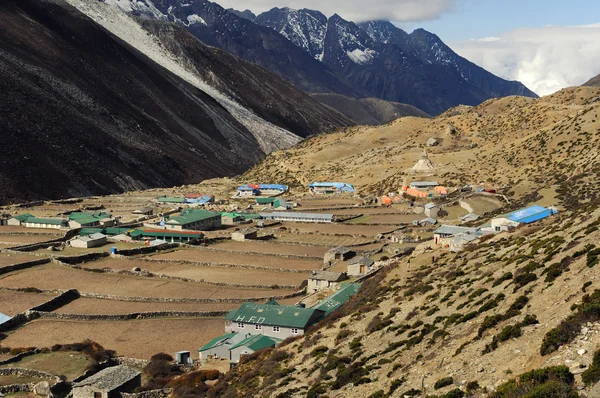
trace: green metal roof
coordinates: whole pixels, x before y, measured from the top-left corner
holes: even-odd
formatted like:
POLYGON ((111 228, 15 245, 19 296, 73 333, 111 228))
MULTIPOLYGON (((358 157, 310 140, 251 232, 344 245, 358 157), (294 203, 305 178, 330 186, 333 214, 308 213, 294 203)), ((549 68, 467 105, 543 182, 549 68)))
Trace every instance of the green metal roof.
POLYGON ((62 219, 50 218, 44 218, 30 217, 24 222, 29 223, 41 224, 56 225, 62 225, 66 223, 66 220, 62 219))
POLYGON ((75 220, 91 218, 100 219, 108 218, 112 217, 111 214, 104 212, 96 212, 92 213, 86 212, 71 212, 69 216, 71 220, 75 220))
POLYGON ((231 217, 235 219, 236 218, 243 218, 243 215, 238 213, 232 212, 222 212, 221 215, 223 217, 231 217))
POLYGON ((183 203, 185 202, 185 198, 183 197, 168 197, 164 196, 158 198, 158 201, 164 203, 183 203))
POLYGON ((134 238, 143 236, 144 237, 155 237, 159 238, 163 237, 184 238, 191 238, 189 239, 198 238, 203 238, 204 234, 200 232, 184 231, 158 230, 145 231, 143 230, 136 230, 132 232, 131 231, 130 236, 134 238))
POLYGON ((79 234, 80 236, 84 236, 91 235, 97 233, 105 233, 104 229, 100 228, 82 228, 79 234))
POLYGON ((264 304, 269 305, 274 305, 278 306, 280 305, 276 300, 272 299, 270 300, 266 303, 264 304))
POLYGON ((274 347, 277 343, 276 341, 266 336, 262 335, 250 335, 245 339, 230 348, 230 350, 240 347, 245 346, 249 348, 255 352, 263 348, 274 347))
POLYGON ((304 308, 293 306, 282 306, 252 303, 246 301, 239 309, 230 311, 225 317, 225 320, 254 324, 277 326, 300 328, 305 328, 312 322, 316 321, 319 316, 323 315, 321 310, 314 308, 304 308))
POLYGON ((182 212, 180 216, 170 217, 167 223, 169 224, 186 225, 200 221, 216 217, 220 217, 222 215, 219 213, 203 210, 197 210, 192 212, 193 211, 182 212))
POLYGON ((237 334, 236 332, 232 333, 228 333, 220 336, 213 339, 198 350, 199 352, 208 350, 214 347, 231 338, 237 334))
POLYGON ((259 204, 269 204, 273 203, 278 199, 272 198, 256 198, 256 203, 259 204))
POLYGON ((78 223, 81 225, 86 225, 99 223, 99 219, 95 218, 91 216, 87 216, 85 217, 81 217, 74 219, 71 220, 78 223))
POLYGON ((340 307, 349 300, 351 296, 355 295, 359 290, 362 284, 356 283, 349 283, 341 286, 337 292, 313 306, 312 308, 324 311, 326 316, 340 307))
POLYGON ((107 235, 117 235, 126 233, 133 230, 131 229, 133 228, 125 228, 113 227, 109 227, 107 228, 106 228, 104 233, 107 235))
POLYGON ((34 218, 34 216, 30 214, 26 213, 24 214, 18 215, 14 217, 12 218, 14 218, 21 222, 25 221, 30 218, 34 218))
POLYGON ((259 219, 260 217, 261 216, 257 213, 240 213, 242 217, 243 217, 247 220, 255 219, 259 219))

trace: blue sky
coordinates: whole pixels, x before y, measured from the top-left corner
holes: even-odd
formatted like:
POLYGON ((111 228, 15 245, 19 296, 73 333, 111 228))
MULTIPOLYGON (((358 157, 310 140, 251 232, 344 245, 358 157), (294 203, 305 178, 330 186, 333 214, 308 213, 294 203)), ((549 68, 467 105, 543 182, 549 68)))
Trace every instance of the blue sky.
POLYGON ((432 21, 399 23, 399 25, 409 31, 419 27, 435 33, 445 41, 449 42, 497 36, 504 32, 518 28, 531 27, 543 27, 549 25, 565 26, 570 25, 586 25, 600 22, 600 0, 573 0, 569 1, 547 0, 465 0, 456 4, 452 10, 440 14, 438 18, 432 21))

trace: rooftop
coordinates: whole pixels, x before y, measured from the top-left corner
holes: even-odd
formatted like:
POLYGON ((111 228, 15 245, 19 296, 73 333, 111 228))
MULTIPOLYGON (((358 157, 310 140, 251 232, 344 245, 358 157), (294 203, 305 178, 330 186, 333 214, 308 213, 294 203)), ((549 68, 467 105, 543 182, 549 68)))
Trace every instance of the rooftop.
POLYGON ((313 271, 313 272, 309 277, 309 279, 318 280, 322 280, 332 282, 339 282, 348 279, 348 277, 345 273, 341 273, 326 271, 313 271))
POLYGON ((101 233, 95 233, 85 236, 81 236, 75 239, 78 240, 87 241, 91 241, 100 240, 106 238, 106 235, 105 235, 101 233))
POLYGON ((355 295, 359 290, 362 284, 356 283, 350 283, 344 285, 335 293, 327 298, 316 304, 313 308, 319 310, 324 311, 326 316, 340 307, 349 300, 351 296, 355 295))
POLYGON ((129 235, 132 237, 138 237, 142 236, 147 237, 171 237, 180 238, 184 237, 189 238, 200 238, 204 237, 204 233, 197 231, 182 231, 160 230, 140 230, 136 229, 129 235))
POLYGON ((439 185, 437 181, 415 181, 410 183, 410 186, 437 186, 439 185))
POLYGON ((18 220, 18 221, 22 222, 30 218, 33 218, 34 216, 30 214, 26 213, 19 215, 12 217, 18 220))
POLYGON ((434 230, 434 234, 447 235, 455 235, 463 233, 472 234, 476 233, 477 232, 477 228, 462 227, 458 226, 446 225, 441 225, 435 232, 434 230))
POLYGON ((257 335, 250 335, 245 339, 234 345, 229 349, 232 350, 239 347, 245 346, 249 348, 255 352, 263 348, 274 347, 278 342, 274 339, 261 334, 257 335))
POLYGON ((352 251, 352 250, 347 247, 343 246, 339 246, 328 250, 328 253, 345 254, 346 254, 352 251))
POLYGON ((371 266, 375 263, 374 262, 373 260, 369 258, 364 256, 359 256, 361 257, 356 257, 349 261, 349 265, 359 264, 362 265, 367 266, 371 266))
POLYGON ((107 368, 73 385, 76 389, 78 387, 91 386, 104 391, 111 391, 120 387, 141 374, 140 372, 133 368, 123 365, 116 366, 107 368))
POLYGON ((317 219, 329 220, 333 219, 333 214, 313 213, 289 212, 278 212, 274 213, 259 213, 264 218, 278 217, 287 218, 296 218, 317 219))
POLYGON ((314 318, 323 315, 315 309, 310 309, 293 306, 283 306, 245 302, 239 309, 230 311, 225 317, 225 320, 254 324, 289 327, 303 328, 307 327, 314 318))
POLYGON ((536 221, 549 216, 553 214, 552 210, 538 205, 534 205, 527 208, 522 209, 497 217, 500 218, 505 218, 512 221, 526 223, 536 221))
POLYGON ((249 234, 253 234, 258 232, 258 230, 257 228, 249 227, 247 228, 245 228, 238 231, 233 232, 236 233, 240 233, 245 235, 249 234))
POLYGON ((25 221, 26 223, 41 224, 58 225, 62 225, 66 223, 66 219, 50 218, 44 218, 30 217, 25 221))
POLYGON ((227 333, 213 339, 206 344, 197 351, 205 351, 220 345, 237 334, 237 332, 233 332, 235 333, 227 333))
POLYGON ((2 313, 0 313, 0 324, 3 324, 13 318, 9 316, 2 313))
POLYGON ((167 224, 185 225, 208 219, 216 217, 221 217, 220 213, 204 210, 194 210, 192 211, 185 211, 180 214, 182 215, 171 217, 167 222, 167 224))

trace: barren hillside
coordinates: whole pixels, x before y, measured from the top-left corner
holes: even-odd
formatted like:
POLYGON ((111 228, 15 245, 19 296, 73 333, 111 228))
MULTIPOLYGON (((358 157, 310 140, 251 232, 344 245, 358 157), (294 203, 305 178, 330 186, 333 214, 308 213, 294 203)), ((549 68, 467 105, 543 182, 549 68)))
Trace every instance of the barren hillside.
POLYGON ((286 183, 299 186, 315 180, 348 180, 369 194, 397 191, 405 178, 404 171, 414 166, 425 148, 437 169, 426 176, 410 176, 410 178, 435 178, 439 183, 453 186, 469 183, 482 183, 515 195, 520 196, 543 187, 565 182, 569 178, 599 171, 598 151, 600 120, 598 116, 600 105, 598 88, 580 87, 565 89, 553 95, 537 99, 512 97, 490 100, 476 107, 456 107, 433 119, 405 117, 383 126, 347 128, 334 134, 316 136, 290 149, 274 153, 248 172, 244 177, 260 180, 276 173, 286 183), (425 145, 429 138, 436 138, 440 145, 430 147, 425 145))

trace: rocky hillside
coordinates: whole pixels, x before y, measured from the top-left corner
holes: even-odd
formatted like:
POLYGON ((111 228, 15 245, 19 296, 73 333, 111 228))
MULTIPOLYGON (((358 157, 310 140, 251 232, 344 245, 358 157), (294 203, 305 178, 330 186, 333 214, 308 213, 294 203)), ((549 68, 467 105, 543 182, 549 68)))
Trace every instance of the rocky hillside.
POLYGON ((217 47, 246 60, 256 63, 278 74, 306 92, 315 93, 334 93, 357 98, 374 97, 390 101, 410 104, 430 114, 438 114, 458 104, 476 105, 489 98, 507 95, 536 96, 520 83, 506 81, 461 58, 434 35, 420 30, 409 35, 389 23, 379 22, 361 26, 335 15, 329 18, 317 11, 304 9, 275 8, 253 18, 252 13, 227 10, 208 0, 121 0, 102 0, 106 3, 117 5, 127 12, 147 18, 176 22, 207 44, 217 47))
MULTIPOLYGON (((164 45, 144 31, 133 19, 123 14, 96 14, 118 37, 62 1, 10 1, 0 4, 0 67, 4 73, 0 80, 4 155, 0 169, 0 203, 107 193, 151 187, 197 182, 205 178, 236 174, 244 171, 264 157, 265 153, 292 145, 306 135, 349 124, 349 120, 325 107, 278 77, 255 66, 207 48, 188 35, 171 39, 177 34, 165 27, 161 31, 164 45), (187 51, 204 51, 202 63, 189 58, 183 63, 166 48, 170 46, 185 55, 187 51), (212 67, 217 71, 209 84, 204 80, 212 67), (265 88, 256 94, 258 84, 265 88)), ((90 1, 75 5, 105 5, 90 1)))
MULTIPOLYGON (((403 183, 405 170, 413 166, 426 148, 436 168, 434 175, 439 183, 451 185, 479 183, 505 190, 512 195, 520 196, 545 186, 549 186, 598 169, 599 155, 593 150, 599 143, 600 113, 599 88, 567 88, 553 95, 537 99, 514 97, 489 100, 476 107, 464 106, 452 109, 433 119, 406 117, 381 127, 355 127, 324 136, 314 137, 286 151, 276 152, 247 173, 247 177, 259 180, 276 170, 286 184, 299 186, 315 180, 349 180, 368 194, 397 191, 403 183), (439 145, 429 148, 426 143, 430 137, 437 139, 439 145)), ((578 194, 573 190, 568 193, 575 200, 578 194)))
MULTIPOLYGON (((495 235, 454 254, 425 242, 408 258, 399 258, 363 286, 359 294, 335 314, 301 338, 288 340, 280 348, 252 354, 215 386, 213 395, 228 397, 404 397, 408 396, 516 398, 521 397, 597 397, 600 391, 600 292, 595 279, 599 277, 600 201, 596 188, 600 180, 600 163, 594 150, 600 141, 598 115, 600 90, 595 88, 571 88, 541 99, 510 98, 491 100, 475 108, 465 107, 453 109, 434 119, 403 118, 385 127, 353 129, 330 136, 315 137, 286 152, 275 153, 248 175, 261 176, 272 166, 295 182, 323 178, 362 182, 364 192, 398 190, 399 171, 414 162, 426 139, 435 135, 441 144, 431 148, 431 158, 439 169, 428 176, 450 186, 480 182, 496 188, 510 200, 501 213, 533 203, 558 206, 559 214, 532 225, 495 235)), ((478 226, 492 219, 493 212, 478 220, 478 226)))
POLYGON ((600 75, 597 75, 582 85, 585 86, 589 86, 596 87, 600 86, 600 75))
POLYGON ((416 107, 409 105, 387 101, 376 98, 357 99, 336 94, 312 94, 311 97, 318 100, 346 116, 352 120, 358 125, 380 125, 389 123, 401 117, 411 116, 428 118, 430 116, 416 107))

